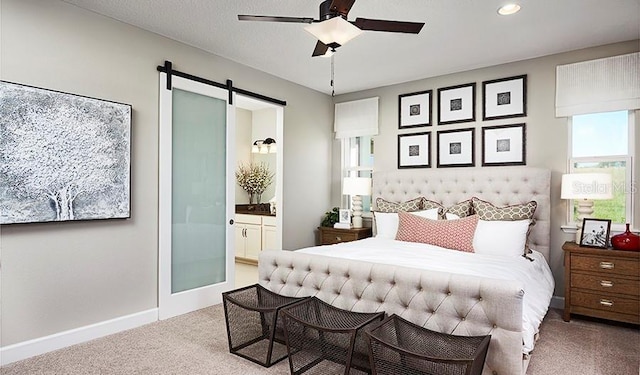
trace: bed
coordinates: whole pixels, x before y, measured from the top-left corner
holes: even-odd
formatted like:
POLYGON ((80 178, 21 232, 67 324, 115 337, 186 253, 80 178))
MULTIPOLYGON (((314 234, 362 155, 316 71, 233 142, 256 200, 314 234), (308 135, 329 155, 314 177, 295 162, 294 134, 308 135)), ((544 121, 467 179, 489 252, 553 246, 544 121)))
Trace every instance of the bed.
POLYGON ((385 311, 389 314, 395 313, 408 320, 432 330, 457 335, 492 335, 483 374, 524 374, 537 337, 539 324, 546 313, 553 291, 553 279, 547 263, 549 256, 550 172, 544 169, 525 167, 505 167, 449 170, 440 169, 422 171, 406 170, 373 173, 373 197, 392 202, 406 202, 418 197, 438 202, 447 207, 473 197, 491 202, 498 207, 535 201, 537 206, 528 237, 529 255, 506 259, 497 255, 467 253, 419 243, 399 241, 382 236, 341 244, 308 248, 295 251, 264 251, 259 258, 259 283, 272 291, 289 296, 315 296, 339 308, 363 312, 385 311))

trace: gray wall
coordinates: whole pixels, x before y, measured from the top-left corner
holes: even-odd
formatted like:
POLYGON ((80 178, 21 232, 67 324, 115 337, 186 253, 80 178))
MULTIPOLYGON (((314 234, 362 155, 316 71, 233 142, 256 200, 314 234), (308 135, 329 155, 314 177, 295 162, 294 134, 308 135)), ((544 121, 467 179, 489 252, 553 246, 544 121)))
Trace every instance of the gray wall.
POLYGON ((287 101, 284 113, 284 140, 278 140, 279 151, 284 149, 284 202, 278 202, 284 213, 283 246, 290 249, 313 245, 314 230, 330 201, 330 185, 318 182, 329 181, 331 172, 331 140, 333 116, 331 97, 188 46, 58 1, 48 0, 2 0, 0 11, 1 40, 0 79, 56 90, 127 103, 133 105, 132 142, 132 217, 128 220, 15 225, 1 227, 1 345, 5 346, 157 307, 158 263, 157 225, 158 215, 158 73, 155 68, 166 60, 173 61, 175 69, 222 82, 231 78, 236 86, 287 101))
MULTIPOLYGON (((481 126, 486 125, 500 125, 526 122, 527 130, 527 165, 546 168, 552 170, 551 205, 551 255, 550 264, 555 277, 556 285, 555 295, 562 296, 564 285, 563 258, 562 243, 575 237, 561 231, 560 226, 566 224, 566 202, 560 199, 560 185, 561 175, 566 172, 567 160, 568 128, 566 118, 555 118, 555 67, 559 65, 634 52, 640 50, 640 44, 637 40, 628 42, 609 45, 469 71, 337 96, 335 102, 342 102, 377 96, 380 97, 379 117, 380 121, 379 135, 375 137, 374 171, 397 170, 397 135, 419 131, 432 131, 432 162, 435 166, 436 130, 476 127, 476 165, 481 166, 481 126), (433 122, 437 124, 437 88, 476 82, 476 121, 453 125, 437 126, 398 130, 398 95, 408 93, 432 89, 434 97, 433 122), (482 81, 512 76, 528 74, 527 117, 482 122, 482 81)), ((340 170, 339 165, 340 145, 339 141, 334 141, 334 158, 332 202, 340 202, 340 170)), ((636 158, 640 150, 640 131, 636 131, 636 158)), ((636 209, 636 228, 640 222, 640 210, 636 209)), ((635 175, 638 176, 640 169, 635 162, 635 175)), ((640 119, 640 115, 636 112, 636 124, 640 119)), ((636 207, 640 207, 636 194, 636 207)), ((460 168, 460 172, 464 174, 464 168, 460 168)))

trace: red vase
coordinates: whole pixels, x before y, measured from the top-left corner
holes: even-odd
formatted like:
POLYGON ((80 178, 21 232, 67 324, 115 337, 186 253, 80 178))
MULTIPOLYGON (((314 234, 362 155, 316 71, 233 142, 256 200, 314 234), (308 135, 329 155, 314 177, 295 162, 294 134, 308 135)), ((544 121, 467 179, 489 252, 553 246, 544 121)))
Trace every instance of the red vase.
POLYGON ((636 251, 640 251, 640 236, 637 235, 631 232, 629 228, 631 224, 627 223, 625 232, 611 237, 611 242, 614 249, 619 250, 636 251))

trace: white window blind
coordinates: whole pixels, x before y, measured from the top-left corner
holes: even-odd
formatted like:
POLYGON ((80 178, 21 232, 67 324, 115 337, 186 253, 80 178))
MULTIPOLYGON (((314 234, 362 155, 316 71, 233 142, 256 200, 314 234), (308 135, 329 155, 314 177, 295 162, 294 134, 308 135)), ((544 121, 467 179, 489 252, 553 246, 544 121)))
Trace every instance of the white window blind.
POLYGON ((640 109, 640 52, 623 55, 557 66, 556 71, 556 117, 567 117, 581 114, 640 109))
POLYGON ((334 130, 336 134, 336 139, 376 135, 378 134, 378 97, 377 97, 335 104, 335 111, 334 130))

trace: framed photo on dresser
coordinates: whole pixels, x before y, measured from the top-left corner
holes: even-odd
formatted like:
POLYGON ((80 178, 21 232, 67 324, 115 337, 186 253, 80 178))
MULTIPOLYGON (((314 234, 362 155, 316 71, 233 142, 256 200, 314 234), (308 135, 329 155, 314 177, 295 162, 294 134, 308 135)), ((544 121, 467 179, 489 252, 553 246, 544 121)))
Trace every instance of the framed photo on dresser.
POLYGON ((599 248, 605 249, 608 248, 611 220, 603 219, 585 218, 583 220, 580 241, 580 246, 599 248))

